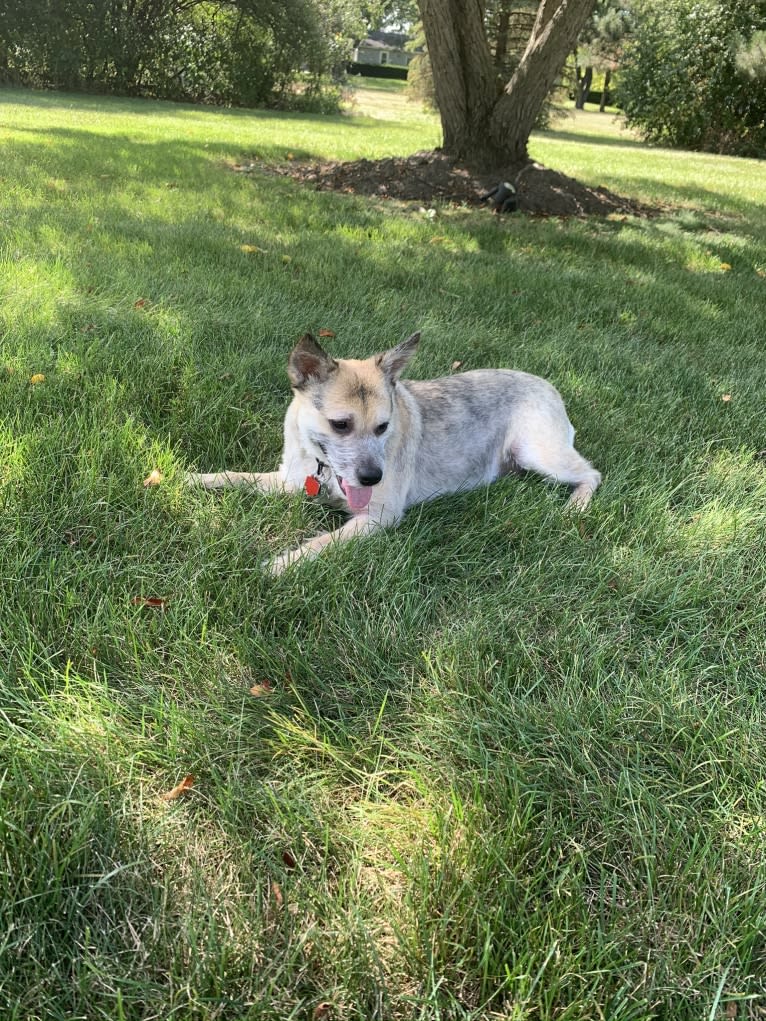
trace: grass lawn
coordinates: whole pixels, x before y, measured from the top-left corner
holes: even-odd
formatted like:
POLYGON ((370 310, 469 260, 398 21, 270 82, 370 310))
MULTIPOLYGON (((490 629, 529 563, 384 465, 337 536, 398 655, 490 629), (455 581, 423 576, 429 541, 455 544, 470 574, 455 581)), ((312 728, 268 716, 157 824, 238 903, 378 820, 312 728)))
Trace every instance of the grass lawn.
POLYGON ((441 208, 433 218, 409 206, 310 191, 285 178, 234 174, 231 162, 404 154, 438 143, 437 123, 390 92, 358 91, 357 112, 339 117, 294 116, 10 90, 0 91, 0 288, 0 1017, 5 1021, 322 1021, 533 1021, 697 1021, 766 1017, 766 428, 766 166, 758 162, 649 149, 596 113, 577 117, 533 138, 533 156, 556 169, 666 207, 656 220, 536 220, 441 208), (272 580, 261 561, 335 520, 308 499, 184 490, 184 470, 275 468, 287 400, 286 353, 302 331, 332 329, 334 354, 369 354, 423 329, 413 376, 495 364, 546 375, 564 394, 583 451, 605 479, 582 522, 562 515, 566 493, 531 476, 414 509, 398 530, 348 545, 272 580), (194 786, 176 800, 162 797, 190 773, 194 786))

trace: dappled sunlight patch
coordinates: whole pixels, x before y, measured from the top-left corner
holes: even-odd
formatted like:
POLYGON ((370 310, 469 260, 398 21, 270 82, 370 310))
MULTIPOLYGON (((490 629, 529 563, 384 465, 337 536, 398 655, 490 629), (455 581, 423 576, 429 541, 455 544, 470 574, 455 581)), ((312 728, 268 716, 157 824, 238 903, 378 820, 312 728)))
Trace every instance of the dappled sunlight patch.
POLYGON ((34 461, 34 450, 36 443, 36 439, 33 435, 21 433, 0 422, 0 492, 5 487, 13 487, 23 482, 34 461))
POLYGON ((674 516, 675 527, 671 534, 679 545, 688 552, 703 551, 720 553, 730 549, 756 542, 759 535, 763 536, 766 525, 766 513, 739 506, 727 505, 715 499, 688 516, 683 515, 674 516))
POLYGON ((726 831, 729 842, 733 845, 734 854, 738 855, 743 852, 752 856, 751 867, 757 867, 757 861, 761 858, 766 847, 766 815, 762 814, 743 811, 731 811, 726 818, 726 831))
POLYGON ((44 736, 46 743, 55 750, 62 770, 87 767, 86 776, 94 769, 101 774, 105 783, 130 783, 134 777, 135 761, 150 749, 151 742, 146 735, 136 730, 129 719, 118 708, 113 699, 105 677, 95 672, 92 678, 85 677, 68 664, 63 670, 35 671, 37 684, 46 683, 51 690, 36 704, 31 722, 32 729, 44 736))
MULTIPOLYGON (((691 554, 702 551, 719 552, 742 550, 758 544, 766 528, 766 473, 754 452, 745 450, 733 451, 724 450, 716 453, 708 464, 698 470, 695 485, 699 496, 668 512, 668 541, 691 554)), ((719 394, 717 399, 726 405, 732 400, 731 394, 719 394)))
MULTIPOLYGON (((36 245, 33 249, 17 251, 13 266, 4 271, 4 281, 1 289, 2 297, 2 318, 7 326, 22 327, 32 334, 46 330, 57 331, 59 310, 64 303, 74 300, 78 294, 76 283, 73 275, 56 253, 46 248, 43 252, 36 245)), ((58 255, 63 251, 64 242, 62 237, 58 255)))

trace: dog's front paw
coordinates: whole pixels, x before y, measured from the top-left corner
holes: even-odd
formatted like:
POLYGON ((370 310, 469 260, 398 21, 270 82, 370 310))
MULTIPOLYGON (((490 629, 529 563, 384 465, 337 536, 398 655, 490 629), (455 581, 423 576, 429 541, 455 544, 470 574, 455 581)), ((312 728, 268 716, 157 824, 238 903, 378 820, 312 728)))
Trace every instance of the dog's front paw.
POLYGON ((274 577, 278 576, 289 567, 300 561, 314 558, 319 552, 319 548, 316 548, 311 542, 307 542, 294 549, 287 550, 275 557, 266 561, 264 564, 266 571, 274 577))
POLYGON ((284 570, 300 558, 300 553, 296 550, 288 550, 277 556, 263 562, 263 567, 272 577, 276 577, 282 574, 284 570))

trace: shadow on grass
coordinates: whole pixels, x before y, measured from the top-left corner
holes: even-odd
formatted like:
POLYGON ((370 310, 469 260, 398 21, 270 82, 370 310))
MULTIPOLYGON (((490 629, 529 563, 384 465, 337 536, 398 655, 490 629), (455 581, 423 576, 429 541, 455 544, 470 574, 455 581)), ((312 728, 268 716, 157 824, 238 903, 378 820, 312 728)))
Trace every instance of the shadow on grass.
POLYGON ((549 130, 536 131, 535 135, 545 139, 555 141, 559 140, 572 142, 578 144, 590 144, 609 147, 639 149, 645 150, 650 154, 653 147, 642 141, 631 137, 627 134, 623 137, 616 137, 610 134, 590 133, 583 131, 568 131, 564 129, 553 128, 549 130))

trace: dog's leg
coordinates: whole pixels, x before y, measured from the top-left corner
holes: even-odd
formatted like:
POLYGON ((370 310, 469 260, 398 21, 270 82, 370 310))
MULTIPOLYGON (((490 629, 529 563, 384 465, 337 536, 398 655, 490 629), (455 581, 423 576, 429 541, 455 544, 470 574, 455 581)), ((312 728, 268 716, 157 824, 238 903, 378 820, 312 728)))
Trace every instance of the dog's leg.
POLYGON ((292 564, 302 559, 315 557, 331 544, 337 542, 345 542, 353 538, 371 533, 396 522, 398 518, 393 515, 386 517, 371 518, 366 514, 361 514, 350 519, 336 530, 316 536, 304 542, 295 549, 286 551, 266 563, 267 570, 276 577, 292 564))
POLYGON ((223 488, 251 486, 262 492, 286 492, 296 488, 285 481, 279 471, 264 473, 253 473, 224 471, 216 473, 187 473, 185 480, 186 484, 191 486, 196 485, 210 490, 223 488))
POLYGON ((525 440, 512 444, 511 452, 513 459, 520 468, 536 472, 556 482, 574 486, 567 505, 569 509, 580 512, 585 510, 601 481, 601 474, 571 445, 562 446, 556 443, 536 438, 534 441, 525 440))

